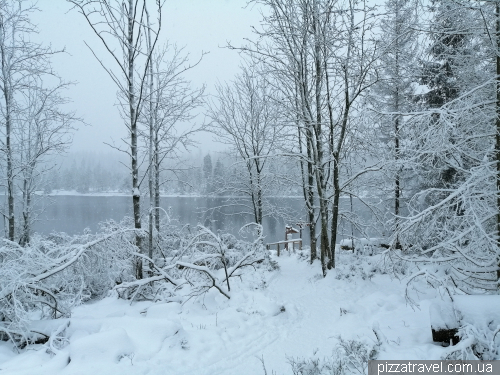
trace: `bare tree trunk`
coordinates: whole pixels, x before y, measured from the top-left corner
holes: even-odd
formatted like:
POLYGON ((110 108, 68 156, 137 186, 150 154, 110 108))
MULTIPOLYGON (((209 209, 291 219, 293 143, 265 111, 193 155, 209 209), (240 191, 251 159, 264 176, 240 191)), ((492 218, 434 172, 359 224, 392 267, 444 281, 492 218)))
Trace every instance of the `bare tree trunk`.
MULTIPOLYGON (((345 140, 352 102, 351 100, 350 89, 349 64, 351 60, 351 53, 353 46, 353 38, 352 36, 355 29, 354 20, 354 14, 353 3, 349 1, 350 7, 350 26, 346 58, 347 62, 342 65, 344 76, 344 95, 343 102, 344 110, 338 139, 332 155, 333 159, 333 177, 334 199, 332 210, 331 233, 331 240, 332 246, 335 246, 338 233, 338 224, 339 208, 340 194, 341 194, 339 181, 340 177, 340 160, 345 140)), ((335 267, 335 251, 333 247, 332 256, 332 267, 335 267)))
POLYGON ((156 128, 155 135, 155 151, 154 155, 155 159, 154 163, 155 169, 155 209, 155 228, 157 233, 161 232, 160 231, 160 165, 159 148, 158 131, 156 128))
MULTIPOLYGON (((133 0, 129 0, 128 25, 128 35, 127 39, 128 47, 128 95, 130 118, 131 152, 132 192, 134 224, 136 231, 136 245, 141 253, 142 251, 142 239, 140 231, 141 227, 140 202, 138 159, 138 152, 137 141, 138 137, 137 124, 137 117, 135 103, 134 67, 134 56, 135 52, 134 45, 134 22, 133 11, 134 7, 133 0)), ((140 279, 143 278, 142 261, 139 257, 136 261, 136 277, 140 279)))
POLYGON ((9 89, 6 89, 5 95, 6 115, 5 125, 6 131, 6 142, 7 164, 7 188, 8 210, 8 222, 9 232, 8 236, 10 241, 15 241, 15 223, 14 200, 14 179, 12 154, 11 135, 12 129, 11 106, 11 94, 9 89))
MULTIPOLYGON (((154 176, 154 223, 157 236, 159 236, 160 230, 160 165, 161 161, 160 156, 160 143, 159 134, 160 128, 158 114, 158 106, 161 100, 159 83, 158 82, 157 93, 155 94, 156 100, 155 99, 154 122, 154 150, 153 154, 154 176)), ((153 66, 153 61, 151 61, 151 62, 153 66)), ((153 78, 153 83, 154 81, 154 75, 153 78)))
POLYGON ((307 168, 307 188, 306 195, 308 210, 308 218, 310 225, 309 229, 310 235, 311 257, 311 264, 317 257, 317 249, 316 226, 316 222, 314 206, 314 184, 313 165, 311 161, 312 153, 311 149, 307 141, 307 153, 308 157, 307 168))
POLYGON ((252 171, 252 164, 256 161, 248 160, 247 159, 246 164, 247 170, 249 174, 250 195, 251 197, 252 204, 254 217, 254 222, 261 224, 259 221, 258 206, 258 188, 256 180, 258 180, 257 179, 252 171))
POLYGON ((258 218, 257 224, 261 224, 262 226, 263 214, 263 201, 262 203, 263 198, 261 178, 261 171, 257 171, 257 206, 258 218))
MULTIPOLYGON (((2 68, 3 82, 4 80, 3 90, 5 105, 5 148, 7 163, 7 194, 8 212, 7 216, 8 222, 8 239, 15 242, 15 222, 14 199, 14 184, 13 161, 13 156, 11 140, 12 132, 12 90, 10 82, 10 73, 8 70, 8 59, 7 52, 3 43, 1 47, 2 68)), ((4 26, 2 23, 2 30, 4 26)))
POLYGON ((333 154, 333 177, 334 199, 332 209, 331 232, 332 254, 332 267, 335 268, 335 246, 338 233, 338 222, 339 210, 340 194, 341 194, 339 181, 340 175, 340 151, 341 151, 346 133, 348 122, 350 107, 350 99, 346 79, 345 102, 345 107, 338 141, 335 152, 333 154))
POLYGON ((14 200, 14 188, 13 157, 11 140, 12 132, 12 117, 11 113, 12 109, 12 90, 10 65, 12 56, 8 56, 8 51, 4 43, 6 38, 5 31, 6 27, 4 17, 2 14, 0 21, 1 39, 2 43, 0 47, 1 51, 3 84, 3 91, 5 103, 5 148, 7 163, 7 194, 8 212, 7 216, 8 222, 8 240, 15 241, 15 223, 14 200))
POLYGON ((25 233, 25 242, 29 244, 31 237, 31 193, 32 192, 28 191, 26 199, 26 212, 25 233))
POLYGON ((332 257, 332 266, 334 269, 336 265, 335 258, 335 250, 338 228, 339 205, 340 197, 339 174, 339 163, 338 159, 339 157, 338 153, 334 153, 333 158, 334 158, 333 165, 333 181, 334 197, 332 209, 331 230, 331 244, 333 256, 332 257))
MULTIPOLYGON (((395 75, 397 79, 395 84, 396 88, 394 102, 395 106, 394 111, 396 113, 394 122, 394 157, 396 165, 395 184, 394 208, 395 220, 395 233, 399 233, 400 199, 401 195, 400 178, 398 162, 399 161, 400 145, 399 133, 400 123, 400 116, 396 114, 400 112, 400 107, 399 98, 400 94, 399 90, 400 80, 400 64, 399 60, 400 54, 400 45, 399 40, 400 34, 398 29, 395 45, 395 75)), ((399 16, 400 9, 398 5, 396 8, 396 28, 399 29, 401 22, 399 16)), ((396 235, 396 247, 397 249, 401 248, 398 235, 396 235)))
MULTIPOLYGON (((153 151, 154 141, 154 136, 155 132, 153 118, 153 95, 154 97, 153 88, 154 83, 153 78, 153 63, 151 62, 149 66, 149 140, 149 164, 148 168, 149 186, 149 201, 150 205, 149 212, 149 231, 148 256, 151 260, 153 258, 154 244, 154 217, 155 219, 154 210, 154 202, 156 198, 155 189, 156 185, 153 180, 155 175, 153 170, 154 166, 154 155, 153 151)), ((148 10, 146 8, 147 26, 147 37, 148 51, 151 57, 153 56, 150 23, 148 10)))
POLYGON ((23 227, 21 236, 19 242, 21 246, 25 246, 29 241, 29 226, 30 226, 29 222, 30 196, 28 189, 28 182, 26 177, 23 182, 23 210, 22 214, 23 218, 23 227))
MULTIPOLYGON (((31 182, 33 181, 34 167, 35 166, 31 165, 27 169, 26 174, 23 179, 23 210, 22 214, 23 218, 23 226, 21 236, 18 242, 23 246, 29 244, 31 235, 31 224, 32 193, 32 189, 31 182)), ((29 148, 27 158, 29 160, 31 159, 30 150, 29 148)))
MULTIPOLYGON (((314 184, 313 167, 311 161, 311 151, 308 140, 306 140, 307 168, 307 172, 305 172, 304 162, 302 158, 300 160, 300 167, 302 179, 302 188, 307 211, 309 227, 310 241, 310 263, 312 264, 317 257, 316 240, 316 235, 314 207, 314 195, 313 182, 314 184)), ((298 124, 300 120, 297 120, 297 124, 299 145, 299 151, 301 155, 303 154, 302 131, 298 124)), ((297 114, 299 111, 297 107, 297 114)))
MULTIPOLYGON (((495 153, 497 172, 496 170, 497 206, 497 242, 500 241, 500 2, 496 1, 496 6, 496 80, 496 138, 495 153)), ((500 251, 497 249, 497 267, 498 265, 497 274, 497 293, 500 293, 500 251)))
MULTIPOLYGON (((394 124, 395 136, 394 140, 395 144, 395 160, 397 169, 395 176, 395 191, 394 204, 395 226, 395 233, 399 233, 399 224, 400 206, 401 192, 400 179, 399 168, 397 165, 399 158, 400 145, 399 132, 399 115, 395 120, 394 124)), ((400 244, 398 235, 396 235, 396 248, 399 249, 401 248, 401 244, 400 244)), ((399 111, 399 107, 397 109, 396 111, 399 111)), ((397 103, 397 108, 399 106, 397 103)))
POLYGON ((323 155, 322 122, 321 90, 323 77, 321 57, 321 50, 319 34, 319 21, 318 0, 314 0, 313 3, 314 8, 313 13, 314 49, 315 79, 316 124, 315 125, 316 153, 315 167, 316 169, 316 180, 320 209, 321 231, 321 258, 323 273, 326 274, 326 269, 332 269, 332 257, 331 250, 328 238, 328 203, 325 196, 326 183, 324 174, 323 155))

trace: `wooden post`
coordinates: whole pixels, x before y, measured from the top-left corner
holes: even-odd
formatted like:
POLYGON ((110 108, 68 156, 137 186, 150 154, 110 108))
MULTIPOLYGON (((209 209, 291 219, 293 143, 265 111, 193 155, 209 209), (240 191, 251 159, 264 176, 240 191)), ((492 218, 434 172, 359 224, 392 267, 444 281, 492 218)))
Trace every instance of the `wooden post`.
POLYGON ((277 243, 277 255, 279 258, 280 254, 280 245, 281 244, 277 243))
POLYGON ((302 238, 299 243, 299 250, 302 250, 302 238))

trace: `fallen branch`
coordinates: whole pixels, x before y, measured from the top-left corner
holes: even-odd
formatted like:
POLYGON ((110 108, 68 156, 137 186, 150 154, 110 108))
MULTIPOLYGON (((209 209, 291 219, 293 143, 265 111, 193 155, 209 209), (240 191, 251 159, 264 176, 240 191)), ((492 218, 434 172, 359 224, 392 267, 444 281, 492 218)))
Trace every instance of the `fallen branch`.
POLYGON ((201 272, 208 276, 212 281, 212 286, 210 287, 215 287, 219 292, 229 299, 231 298, 230 293, 229 291, 224 290, 224 288, 220 283, 218 279, 207 267, 203 266, 198 266, 190 263, 182 262, 176 262, 176 265, 193 270, 201 272))

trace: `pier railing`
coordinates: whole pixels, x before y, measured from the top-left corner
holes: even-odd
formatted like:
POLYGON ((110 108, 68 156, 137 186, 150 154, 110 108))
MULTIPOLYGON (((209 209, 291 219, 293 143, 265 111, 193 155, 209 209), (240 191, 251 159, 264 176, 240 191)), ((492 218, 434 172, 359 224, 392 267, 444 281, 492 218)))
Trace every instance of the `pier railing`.
POLYGON ((270 243, 266 244, 266 248, 267 250, 271 250, 271 246, 277 246, 277 256, 280 256, 280 245, 283 245, 283 249, 286 250, 290 250, 288 245, 292 243, 292 249, 295 250, 295 245, 297 242, 299 250, 303 249, 302 248, 302 239, 298 238, 300 239, 295 239, 280 241, 274 243, 270 243))

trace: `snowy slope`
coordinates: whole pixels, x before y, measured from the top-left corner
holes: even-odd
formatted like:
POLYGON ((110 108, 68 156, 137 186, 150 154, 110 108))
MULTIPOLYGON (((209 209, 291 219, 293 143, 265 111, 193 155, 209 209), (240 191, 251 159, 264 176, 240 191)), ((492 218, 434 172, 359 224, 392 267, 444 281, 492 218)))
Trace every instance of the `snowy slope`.
MULTIPOLYGON (((386 339, 381 348, 378 359, 438 359, 445 349, 432 343, 428 308, 430 301, 421 301, 420 309, 413 309, 404 302, 405 283, 386 275, 372 272, 380 268, 381 256, 356 258, 350 253, 341 255, 339 268, 322 279, 319 264, 310 265, 293 254, 277 258, 281 270, 269 273, 255 273, 248 275, 237 285, 232 286, 232 299, 228 300, 213 290, 203 298, 193 299, 182 305, 175 303, 154 304, 149 302, 131 303, 112 297, 76 308, 69 320, 70 324, 61 335, 69 340, 53 343, 55 354, 49 350, 49 343, 32 347, 17 354, 10 349, 8 343, 0 343, 0 374, 41 374, 190 374, 194 375, 217 374, 265 374, 259 357, 264 360, 268 373, 291 374, 288 358, 323 358, 331 355, 340 335, 345 339, 356 339, 371 345, 377 341, 372 328, 377 325, 386 339)), ((38 330, 52 332, 67 321, 40 322, 38 330)))

